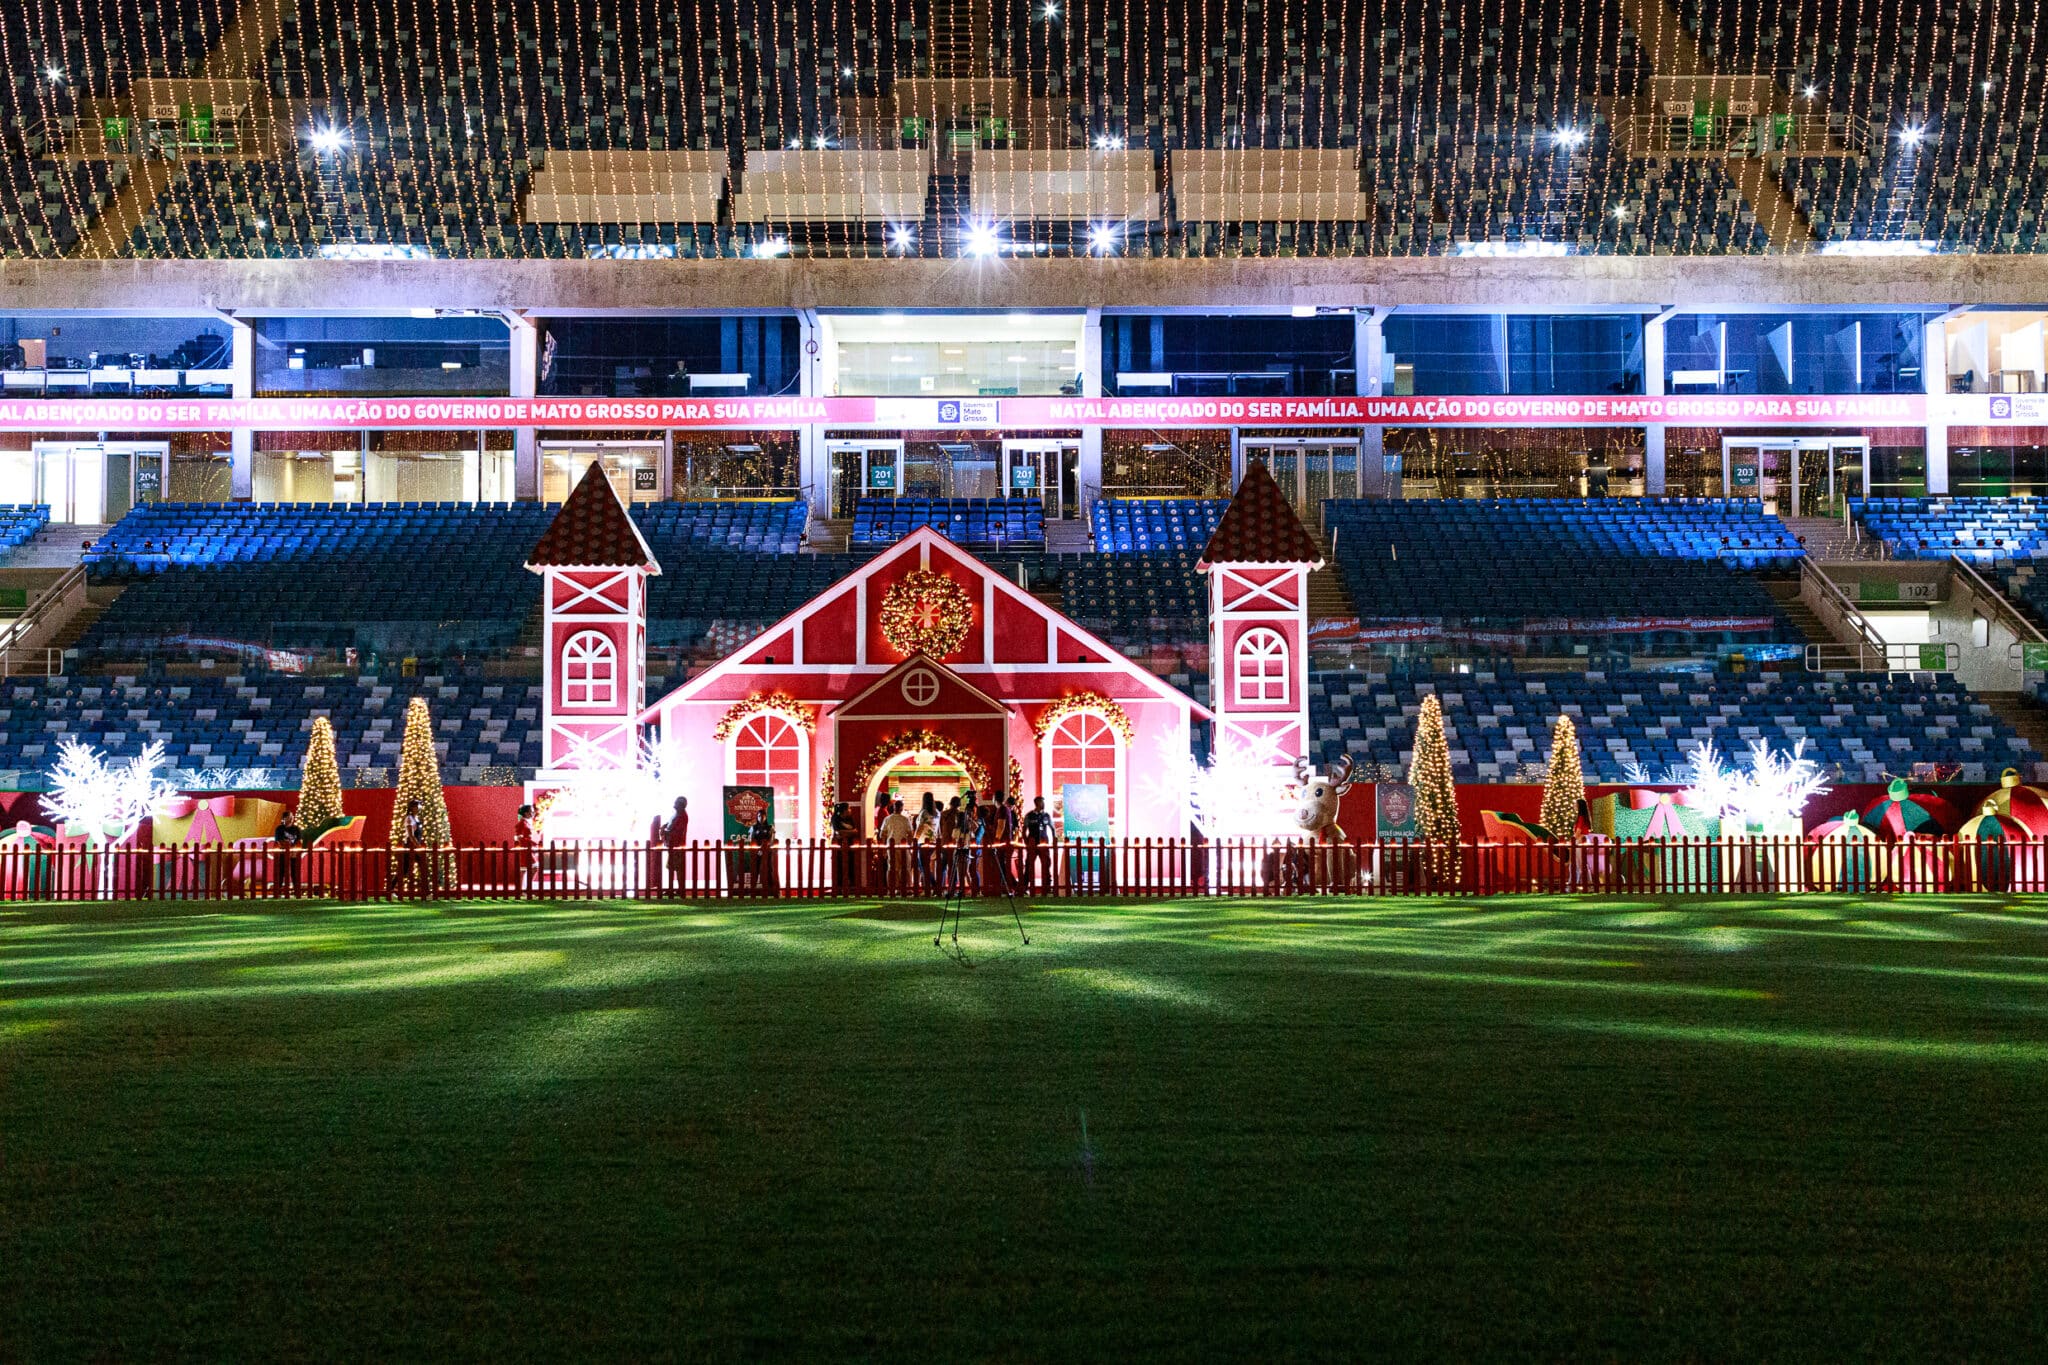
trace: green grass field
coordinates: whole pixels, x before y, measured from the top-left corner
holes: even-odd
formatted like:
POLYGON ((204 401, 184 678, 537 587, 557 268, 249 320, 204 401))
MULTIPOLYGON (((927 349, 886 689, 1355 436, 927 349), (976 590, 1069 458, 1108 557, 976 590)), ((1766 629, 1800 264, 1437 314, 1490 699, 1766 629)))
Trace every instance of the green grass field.
POLYGON ((1139 1358, 1551 1354, 1735 1357, 2033 1355, 2048 1327, 2048 909, 1986 900, 1874 903, 1808 898, 1749 902, 1256 902, 1037 907, 1025 949, 1006 919, 968 920, 963 967, 902 907, 411 906, 0 908, 0 1357, 613 1354, 1139 1358))

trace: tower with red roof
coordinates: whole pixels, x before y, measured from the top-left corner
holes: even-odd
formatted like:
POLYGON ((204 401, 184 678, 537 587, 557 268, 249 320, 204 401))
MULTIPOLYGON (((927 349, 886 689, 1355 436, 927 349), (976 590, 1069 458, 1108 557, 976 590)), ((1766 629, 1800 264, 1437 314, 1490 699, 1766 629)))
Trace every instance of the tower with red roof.
POLYGON ((1252 462, 1196 566, 1209 579, 1211 708, 1215 723, 1215 752, 1259 763, 1288 764, 1308 753, 1307 668, 1307 578, 1325 560, 1321 551, 1264 465, 1252 462))
POLYGON ((539 781, 559 781, 578 772, 632 767, 637 759, 637 718, 643 701, 646 679, 646 579, 661 570, 599 462, 592 463, 531 553, 526 567, 544 580, 543 761, 539 781))

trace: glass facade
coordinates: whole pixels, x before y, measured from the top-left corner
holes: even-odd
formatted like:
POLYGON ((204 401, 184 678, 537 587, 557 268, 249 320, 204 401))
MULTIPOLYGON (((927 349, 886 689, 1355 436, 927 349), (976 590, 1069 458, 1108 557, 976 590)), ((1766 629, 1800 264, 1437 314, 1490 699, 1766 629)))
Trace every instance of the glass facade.
POLYGON ((262 318, 253 320, 256 345, 255 384, 260 396, 441 394, 471 396, 503 396, 509 392, 509 329, 498 316, 467 315, 429 318, 262 318))
POLYGON ((1355 320, 1350 314, 1308 318, 1264 316, 1168 315, 1106 315, 1101 319, 1103 388, 1109 396, 1221 396, 1230 395, 1317 396, 1355 393, 1355 320))
POLYGON ((0 394, 9 397, 96 397, 193 395, 226 396, 230 387, 231 341, 227 322, 190 318, 159 319, 77 316, 0 316, 0 394))
POLYGON ((702 318, 551 319, 543 326, 538 383, 540 394, 627 397, 735 397, 797 393, 800 380, 801 350, 799 321, 787 315, 702 318))
POLYGON ((1410 314, 1403 311, 1386 320, 1383 392, 1395 395, 1561 395, 1643 393, 1643 319, 1635 315, 1410 314))
POLYGON ((1887 313, 1737 314, 1679 314, 1666 324, 1666 384, 1669 394, 1723 394, 1922 393, 1925 312, 1887 313))

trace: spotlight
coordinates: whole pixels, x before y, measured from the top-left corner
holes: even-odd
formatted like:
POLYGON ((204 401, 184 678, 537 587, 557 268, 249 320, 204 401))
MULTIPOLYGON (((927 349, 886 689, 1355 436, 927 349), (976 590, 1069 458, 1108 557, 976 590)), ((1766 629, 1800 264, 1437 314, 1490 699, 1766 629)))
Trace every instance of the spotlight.
POLYGON ((339 151, 350 142, 350 138, 347 130, 331 125, 313 127, 308 137, 316 152, 331 154, 339 151))
POLYGON ((829 149, 832 145, 830 137, 820 135, 814 139, 813 147, 820 150, 829 149))
POLYGON ((45 76, 51 84, 62 84, 64 80, 64 73, 62 69, 53 65, 45 69, 45 76))
POLYGON ((803 144, 801 137, 792 137, 788 144, 789 149, 801 149, 803 144))
POLYGON ((1630 215, 1629 209, 1624 205, 1617 205, 1613 211, 1613 215, 1617 220, 1626 221, 1629 219, 1630 215))
POLYGON ((1000 240, 996 227, 986 223, 969 223, 966 232, 966 251, 969 256, 985 257, 995 255, 1000 247, 1000 240))
POLYGON ((1124 136, 1108 133, 1097 134, 1094 140, 1094 148, 1103 150, 1122 149, 1126 146, 1124 136))
POLYGON ((856 73, 854 67, 848 66, 842 68, 842 76, 849 79, 853 78, 856 73))
POLYGON ((1556 144, 1568 149, 1575 149, 1584 143, 1586 135, 1583 131, 1571 126, 1566 126, 1556 130, 1553 136, 1556 144))
POLYGON ((1088 230, 1089 249, 1092 254, 1099 255, 1115 254, 1120 244, 1120 229, 1114 224, 1094 224, 1088 230))
POLYGON ((752 256, 757 259, 773 259, 786 256, 790 248, 788 239, 778 236, 765 239, 754 244, 751 251, 752 256))
POLYGON ((1803 86, 1802 92, 1803 98, 1812 99, 1817 95, 1817 86, 1811 84, 1803 86))
POLYGON ((1900 134, 1900 140, 1909 146, 1918 146, 1925 137, 1925 128, 1920 125, 1913 125, 1904 129, 1900 134))
POLYGON ((1042 18, 1049 20, 1054 20, 1058 18, 1060 13, 1059 7, 1055 0, 1047 0, 1041 11, 1042 18))
POLYGON ((889 245, 892 250, 907 252, 912 248, 915 233, 908 225, 891 225, 888 234, 889 245))

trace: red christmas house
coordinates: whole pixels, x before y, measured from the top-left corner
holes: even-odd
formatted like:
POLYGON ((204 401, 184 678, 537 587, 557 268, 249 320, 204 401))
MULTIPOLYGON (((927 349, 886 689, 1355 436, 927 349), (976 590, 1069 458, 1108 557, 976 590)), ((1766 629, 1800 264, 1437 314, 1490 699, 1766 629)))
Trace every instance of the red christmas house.
POLYGON ((1237 491, 1196 566, 1209 583, 1211 703, 1216 720, 1216 754, 1256 764, 1290 764, 1309 752, 1307 686, 1307 577, 1324 563, 1323 554, 1263 464, 1249 463, 1237 491))
POLYGON ((922 529, 862 566, 730 657, 698 675, 645 711, 673 760, 694 778, 686 794, 695 810, 718 810, 725 784, 769 786, 777 792, 777 827, 784 837, 814 837, 821 832, 828 798, 850 801, 871 833, 876 797, 885 790, 914 808, 924 791, 945 798, 962 789, 1018 791, 1026 805, 1042 794, 1057 815, 1063 785, 1096 782, 1109 788, 1112 832, 1122 837, 1183 836, 1187 829, 1187 795, 1177 764, 1189 751, 1192 719, 1205 711, 1186 696, 930 529, 922 529))
POLYGON ((545 579, 543 761, 538 783, 558 782, 576 771, 632 767, 637 758, 637 716, 645 691, 646 621, 646 579, 661 570, 601 466, 594 461, 532 552, 526 567, 545 579))

